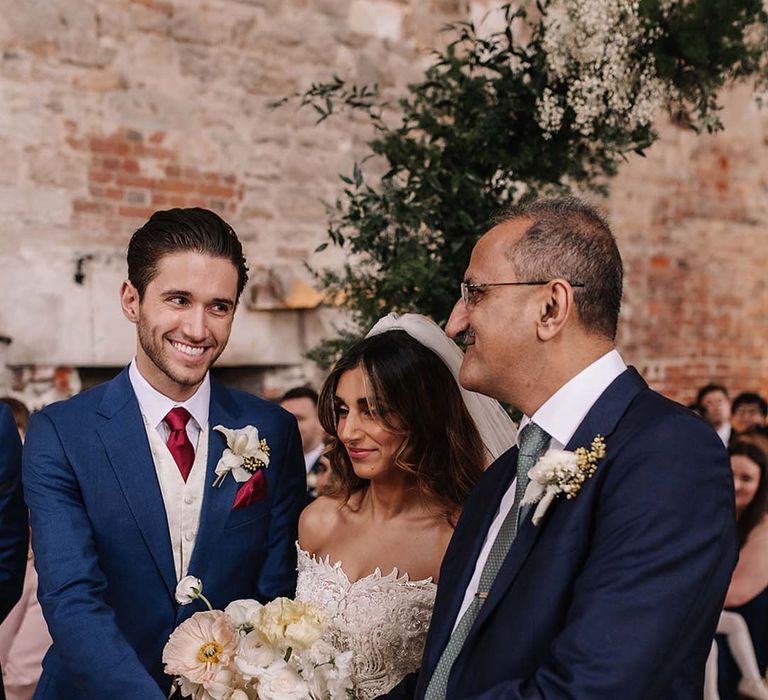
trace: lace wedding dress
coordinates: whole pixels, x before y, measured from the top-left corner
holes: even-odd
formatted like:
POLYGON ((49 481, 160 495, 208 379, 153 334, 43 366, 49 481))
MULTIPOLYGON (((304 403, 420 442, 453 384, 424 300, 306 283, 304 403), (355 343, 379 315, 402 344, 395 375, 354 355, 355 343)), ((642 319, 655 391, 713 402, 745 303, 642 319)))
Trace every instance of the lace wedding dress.
POLYGON ((407 574, 399 576, 397 569, 384 576, 379 570, 354 582, 350 582, 340 563, 331 564, 328 556, 320 560, 298 547, 298 570, 297 599, 312 603, 325 612, 328 617, 328 627, 324 637, 339 650, 354 652, 354 678, 359 700, 370 700, 390 690, 407 674, 419 668, 435 597, 437 586, 429 579, 411 582, 407 574))

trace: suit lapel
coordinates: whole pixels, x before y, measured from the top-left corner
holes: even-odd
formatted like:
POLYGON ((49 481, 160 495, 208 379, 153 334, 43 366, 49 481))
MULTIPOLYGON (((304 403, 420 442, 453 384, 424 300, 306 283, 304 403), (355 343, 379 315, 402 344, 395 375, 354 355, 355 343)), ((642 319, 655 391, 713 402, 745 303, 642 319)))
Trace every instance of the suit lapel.
POLYGON ((165 508, 141 413, 126 370, 111 382, 99 407, 98 411, 106 420, 96 427, 103 443, 111 466, 148 549, 172 598, 176 587, 175 570, 165 508))
POLYGON ((218 487, 211 486, 216 478, 215 468, 226 447, 225 435, 213 429, 217 424, 229 428, 242 428, 237 405, 225 387, 212 380, 211 385, 211 400, 209 416, 208 452, 203 501, 199 527, 194 549, 188 570, 190 574, 202 578, 207 564, 215 548, 228 517, 239 485, 231 475, 227 475, 218 487))
POLYGON ((516 473, 517 448, 513 447, 498 458, 488 471, 498 471, 497 480, 489 494, 479 494, 480 507, 466 509, 453 537, 441 571, 441 584, 450 582, 450 587, 444 595, 438 595, 429 632, 430 638, 422 665, 423 669, 429 673, 424 677, 429 678, 450 636, 474 570, 468 563, 477 561, 488 531, 497 512, 501 501, 516 473))
MULTIPOLYGON (((595 403, 577 429, 566 448, 572 451, 581 446, 588 447, 596 435, 602 435, 610 445, 607 438, 612 433, 631 402, 639 392, 648 386, 635 369, 630 367, 615 379, 595 403)), ((486 601, 481 609, 465 644, 465 648, 470 647, 472 637, 477 633, 484 621, 493 611, 514 581, 537 540, 547 526, 552 514, 550 511, 538 526, 532 524, 532 507, 521 524, 515 540, 496 578, 486 601)), ((549 509, 557 508, 557 498, 549 509)))

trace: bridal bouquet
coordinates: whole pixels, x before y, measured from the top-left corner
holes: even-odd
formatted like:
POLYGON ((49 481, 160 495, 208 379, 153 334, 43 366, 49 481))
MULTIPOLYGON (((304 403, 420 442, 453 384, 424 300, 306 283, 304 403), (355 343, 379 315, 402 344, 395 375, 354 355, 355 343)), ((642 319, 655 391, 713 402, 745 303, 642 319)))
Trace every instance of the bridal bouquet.
POLYGON ((324 628, 323 613, 310 604, 280 597, 264 606, 253 600, 239 600, 231 603, 222 611, 213 609, 202 593, 202 582, 188 575, 178 583, 176 600, 183 605, 199 598, 208 605, 210 610, 196 613, 173 631, 163 651, 164 672, 175 677, 175 683, 183 696, 199 700, 352 700, 355 696, 352 680, 352 652, 340 652, 321 639, 324 628))

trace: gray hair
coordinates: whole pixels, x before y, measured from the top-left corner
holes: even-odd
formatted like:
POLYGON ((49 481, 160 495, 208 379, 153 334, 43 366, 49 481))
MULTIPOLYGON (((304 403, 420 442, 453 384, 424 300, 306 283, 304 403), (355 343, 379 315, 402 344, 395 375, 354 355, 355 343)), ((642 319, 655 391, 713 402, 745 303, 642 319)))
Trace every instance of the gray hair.
POLYGON ((581 323, 590 332, 613 339, 616 335, 621 302, 623 278, 623 265, 614 237, 606 220, 592 205, 575 197, 543 198, 510 209, 497 219, 497 224, 516 219, 528 219, 532 222, 523 237, 509 247, 505 254, 519 280, 547 280, 561 278, 584 286, 574 288, 574 299, 581 323))

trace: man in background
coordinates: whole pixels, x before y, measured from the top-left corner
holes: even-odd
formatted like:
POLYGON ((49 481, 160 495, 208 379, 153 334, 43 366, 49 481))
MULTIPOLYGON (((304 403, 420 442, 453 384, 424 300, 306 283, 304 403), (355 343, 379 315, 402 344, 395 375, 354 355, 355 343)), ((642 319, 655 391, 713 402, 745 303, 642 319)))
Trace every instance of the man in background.
POLYGON ((313 482, 318 470, 320 459, 325 447, 323 440, 325 435, 317 414, 318 393, 309 387, 303 386, 293 388, 287 391, 280 400, 280 405, 296 417, 301 437, 308 483, 308 490, 312 498, 316 495, 313 482))
POLYGON ((745 392, 738 395, 734 400, 731 409, 731 421, 733 432, 737 435, 742 434, 754 426, 765 426, 768 415, 768 403, 760 394, 752 392, 745 392))
POLYGON ((732 431, 731 422, 731 407, 727 389, 722 385, 711 383, 699 389, 696 402, 708 423, 714 428, 724 445, 728 445, 732 431))

